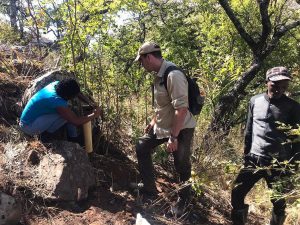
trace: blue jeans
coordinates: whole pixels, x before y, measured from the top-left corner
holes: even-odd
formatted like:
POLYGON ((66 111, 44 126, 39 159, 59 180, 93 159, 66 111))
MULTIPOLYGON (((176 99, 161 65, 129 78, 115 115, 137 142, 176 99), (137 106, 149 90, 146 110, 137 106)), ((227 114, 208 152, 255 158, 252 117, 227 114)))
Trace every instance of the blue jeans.
POLYGON ((34 135, 38 135, 46 131, 50 133, 53 133, 66 124, 67 128, 68 136, 71 137, 77 137, 77 131, 76 127, 72 124, 69 123, 58 114, 47 114, 39 117, 29 124, 25 124, 21 121, 19 125, 20 125, 20 129, 25 133, 32 136, 34 135))

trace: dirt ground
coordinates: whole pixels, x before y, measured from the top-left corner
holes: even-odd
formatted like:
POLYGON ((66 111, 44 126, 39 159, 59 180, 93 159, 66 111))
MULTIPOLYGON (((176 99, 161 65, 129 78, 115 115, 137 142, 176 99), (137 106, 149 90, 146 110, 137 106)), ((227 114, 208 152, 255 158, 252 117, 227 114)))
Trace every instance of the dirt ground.
MULTIPOLYGON (((176 190, 180 188, 176 183, 170 171, 166 171, 162 165, 155 165, 157 180, 157 185, 160 192, 159 197, 152 201, 146 201, 135 189, 131 187, 131 183, 139 181, 136 162, 131 160, 135 156, 127 157, 127 154, 133 154, 133 152, 123 152, 112 145, 111 143, 106 155, 102 154, 103 149, 108 149, 103 145, 89 157, 95 171, 97 180, 95 186, 90 190, 88 198, 81 202, 76 203, 72 202, 46 202, 45 200, 32 196, 30 191, 23 187, 16 187, 12 184, 6 183, 5 174, 0 173, 1 184, 0 187, 3 191, 16 197, 22 202, 23 210, 22 225, 34 225, 38 224, 45 225, 71 225, 75 224, 90 225, 104 224, 121 225, 126 225, 135 224, 136 216, 139 213, 148 220, 150 224, 154 225, 185 224, 201 224, 205 225, 222 224, 229 224, 229 208, 228 195, 224 192, 215 193, 208 188, 203 187, 203 193, 199 196, 194 196, 186 210, 188 212, 183 216, 178 218, 171 213, 170 209, 177 199, 176 190)), ((10 128, 0 125, 0 136, 5 142, 10 140, 5 135, 9 135, 12 133, 10 128)), ((27 139, 30 145, 40 149, 45 148, 36 140, 27 139)), ((3 154, 3 147, 0 143, 0 155, 3 154)), ((172 164, 171 160, 165 167, 170 168, 172 164)))
POLYGON ((134 181, 136 174, 136 165, 130 161, 116 159, 109 156, 96 155, 92 160, 94 167, 98 172, 98 177, 97 185, 90 191, 88 199, 75 205, 71 203, 42 203, 38 201, 34 201, 34 205, 27 202, 29 209, 31 206, 31 211, 27 211, 23 223, 32 225, 39 224, 52 224, 59 225, 84 224, 95 225, 99 224, 126 225, 135 224, 136 213, 140 213, 152 224, 229 224, 224 206, 226 203, 229 210, 228 202, 224 201, 221 205, 220 199, 215 200, 212 193, 204 193, 199 197, 195 196, 187 210, 187 214, 179 219, 170 213, 170 208, 177 198, 174 189, 178 188, 173 182, 162 174, 158 174, 158 188, 161 192, 158 198, 152 202, 145 202, 137 192, 129 187, 131 181, 134 181))
MULTIPOLYGON (((171 213, 170 208, 174 204, 177 197, 175 190, 179 188, 168 171, 165 171, 163 167, 156 165, 157 185, 160 192, 159 197, 151 202, 144 199, 129 185, 133 182, 136 182, 138 177, 136 162, 132 161, 123 153, 117 149, 110 148, 107 155, 102 155, 98 153, 94 153, 90 156, 90 160, 94 168, 97 175, 97 179, 96 186, 90 190, 88 199, 78 203, 68 202, 45 202, 41 199, 29 197, 26 198, 26 192, 24 191, 21 198, 24 214, 21 224, 26 225, 75 225, 131 225, 135 223, 137 213, 140 213, 152 225, 187 225, 192 224, 205 225, 230 224, 229 215, 230 209, 229 198, 229 194, 220 190, 214 191, 207 187, 203 186, 201 195, 196 196, 195 194, 186 210, 186 214, 179 218, 175 215, 171 213)), ((250 215, 251 224, 262 224, 262 218, 258 218, 254 215, 250 215)))

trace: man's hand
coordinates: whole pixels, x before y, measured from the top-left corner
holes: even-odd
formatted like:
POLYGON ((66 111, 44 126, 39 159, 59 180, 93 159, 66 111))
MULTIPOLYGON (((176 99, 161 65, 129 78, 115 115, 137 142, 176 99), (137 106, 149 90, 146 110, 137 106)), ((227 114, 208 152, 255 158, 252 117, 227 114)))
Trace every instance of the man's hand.
POLYGON ((144 129, 144 133, 147 134, 149 133, 152 128, 153 128, 154 124, 152 126, 152 123, 149 123, 144 129))
POLYGON ((94 118, 97 118, 103 114, 102 109, 100 107, 96 107, 93 112, 94 116, 94 118))
POLYGON ((177 151, 178 146, 178 142, 177 138, 173 139, 175 138, 169 138, 168 142, 167 143, 167 151, 171 153, 177 151))

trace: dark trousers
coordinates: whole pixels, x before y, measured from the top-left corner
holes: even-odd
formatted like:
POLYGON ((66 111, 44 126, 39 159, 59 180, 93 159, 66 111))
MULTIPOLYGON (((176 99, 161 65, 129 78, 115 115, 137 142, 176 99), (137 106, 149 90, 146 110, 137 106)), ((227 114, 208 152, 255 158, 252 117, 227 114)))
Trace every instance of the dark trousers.
MULTIPOLYGON (((161 139, 157 139, 156 135, 153 133, 153 129, 149 133, 140 138, 137 142, 136 147, 136 151, 138 162, 139 170, 142 180, 144 184, 144 189, 150 192, 156 191, 154 172, 152 160, 152 155, 154 152, 154 148, 168 141, 168 138, 161 139)), ((180 131, 178 138, 178 147, 177 151, 173 152, 175 169, 180 176, 180 181, 182 182, 186 181, 190 178, 191 174, 191 164, 190 160, 191 152, 191 145, 193 137, 194 128, 188 128, 180 131)))
MULTIPOLYGON (((237 210, 244 209, 245 207, 244 199, 248 193, 259 180, 263 178, 265 179, 269 189, 273 189, 278 192, 282 194, 288 192, 287 187, 288 182, 286 180, 287 174, 278 167, 271 165, 270 160, 266 160, 258 156, 252 155, 254 154, 250 154, 245 157, 245 162, 244 167, 239 173, 234 183, 234 187, 232 191, 231 199, 231 203, 233 207, 233 210, 237 210), (275 185, 281 182, 279 186, 275 185)), ((273 207, 274 212, 278 215, 282 215, 285 211, 286 205, 285 199, 280 195, 275 195, 277 196, 272 196, 271 200, 273 207)))

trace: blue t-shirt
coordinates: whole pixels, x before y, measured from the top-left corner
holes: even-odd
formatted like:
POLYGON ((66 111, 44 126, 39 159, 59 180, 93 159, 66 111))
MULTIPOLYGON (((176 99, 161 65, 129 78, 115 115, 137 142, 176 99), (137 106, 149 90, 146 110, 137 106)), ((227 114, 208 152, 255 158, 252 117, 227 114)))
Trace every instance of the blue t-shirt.
POLYGON ((67 107, 67 101, 61 97, 57 95, 55 88, 56 84, 60 83, 58 82, 60 81, 54 81, 43 88, 36 93, 28 102, 23 111, 20 119, 22 123, 27 124, 29 124, 39 117, 46 114, 53 114, 57 113, 56 108, 59 107, 67 107))

